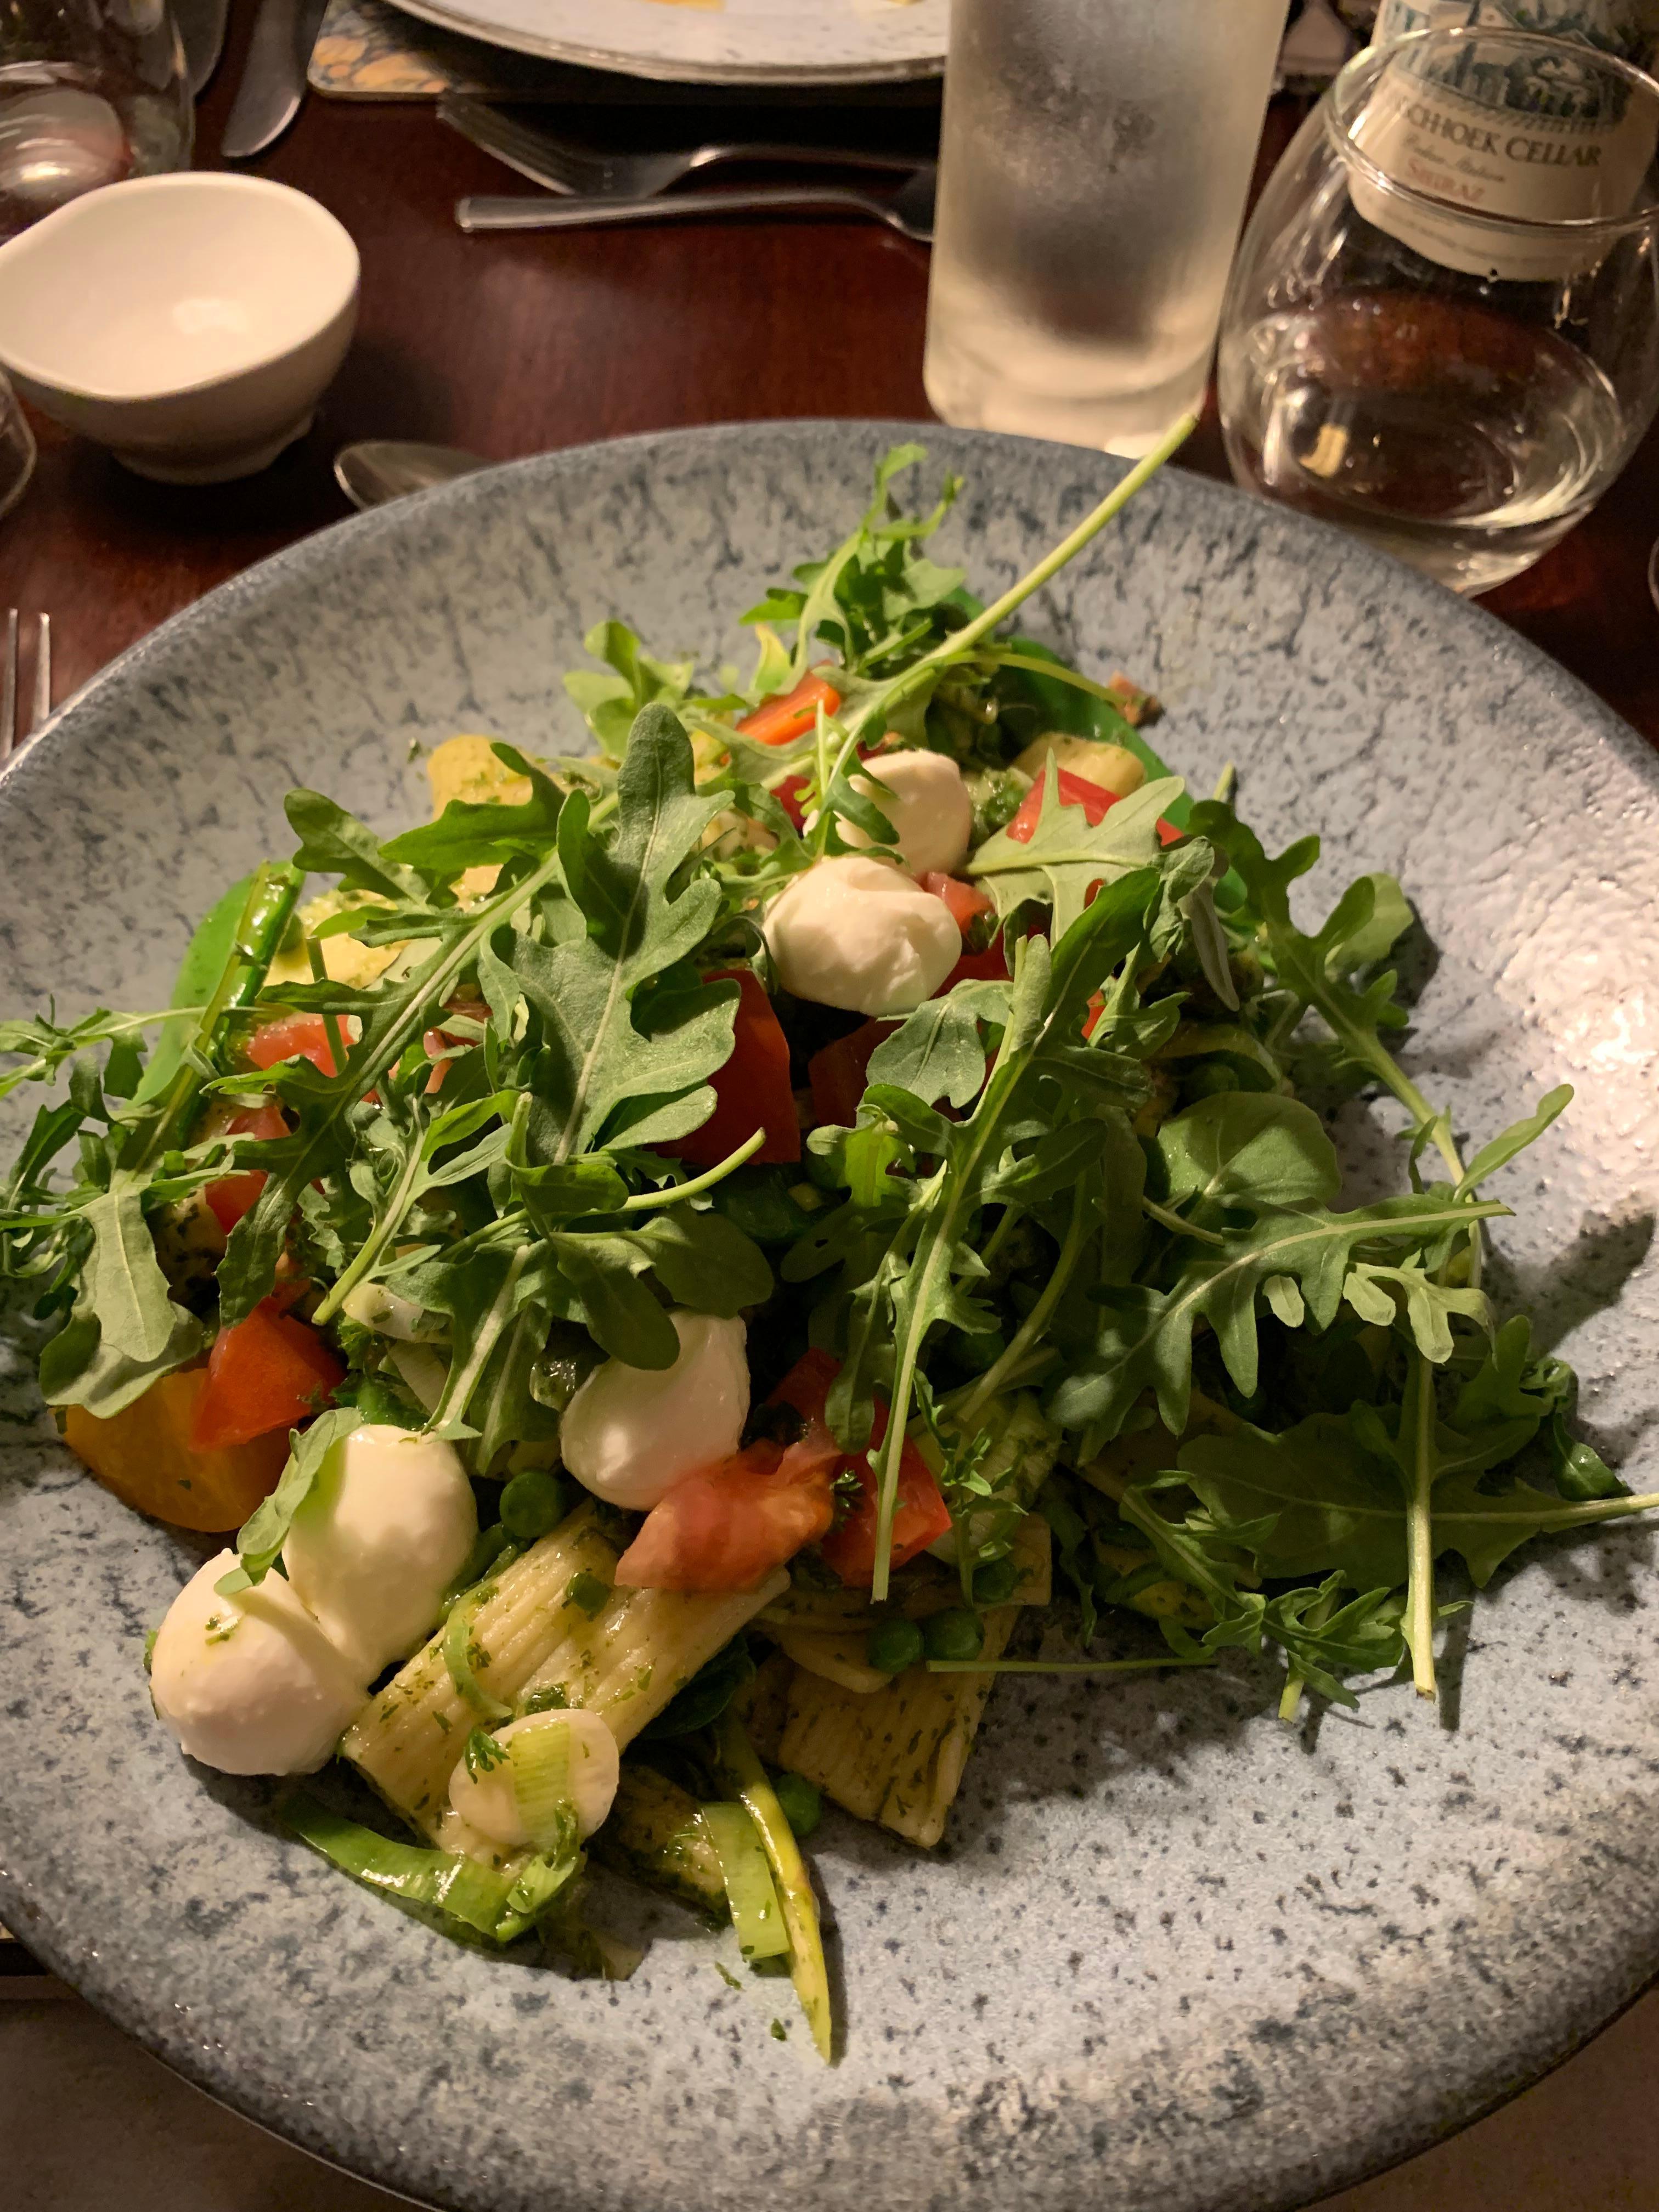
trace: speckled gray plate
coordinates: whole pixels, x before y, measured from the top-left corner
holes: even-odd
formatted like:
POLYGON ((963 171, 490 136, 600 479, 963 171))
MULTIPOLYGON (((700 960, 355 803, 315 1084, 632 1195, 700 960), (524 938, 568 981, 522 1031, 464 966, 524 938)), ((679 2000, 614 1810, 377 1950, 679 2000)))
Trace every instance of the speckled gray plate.
MULTIPOLYGON (((833 2072, 768 2033, 788 1992, 722 1982, 720 1943, 673 1915, 630 1985, 588 1986, 459 1951, 374 1900, 272 1829, 263 1789, 192 1774, 149 1713, 139 1650, 192 1556, 76 1472, 13 1371, 0 1524, 0 1914, 117 2021, 190 2077, 302 2145, 410 2194, 477 2212, 772 2212, 784 2198, 825 2211, 1272 2212, 1413 2151, 1526 2082, 1598 2027, 1659 1968, 1659 1734, 1649 1534, 1638 1528, 1536 1551, 1452 1636, 1444 1714, 1389 1686, 1300 1735, 1278 1725, 1266 1665, 1122 1686, 1000 1685, 945 1851, 927 1858, 837 1817, 815 1846, 842 1995, 847 2055, 833 2072)), ((1659 1014, 1659 770, 1640 741, 1496 622, 1341 537, 1190 477, 1170 473, 1034 607, 1030 624, 1093 670, 1131 669, 1168 701, 1164 746, 1207 789, 1229 758, 1267 836, 1324 835, 1320 892, 1376 866, 1403 875, 1437 946, 1411 1061, 1484 1134, 1564 1078, 1582 1086, 1571 1117, 1504 1186, 1522 1212, 1499 1229, 1500 1279, 1522 1285, 1583 1370, 1589 1420, 1651 1489, 1659 1284, 1649 1259, 1659 1014)), ((103 674, 0 781, 0 953, 10 1006, 161 1004, 191 921, 224 883, 284 840, 283 788, 320 784, 389 825, 423 804, 410 741, 487 728, 535 749, 574 737, 559 679, 591 623, 619 612, 662 648, 721 655, 757 586, 842 534, 893 425, 739 427, 592 447, 492 472, 327 532, 220 590, 103 674)), ((969 484, 941 538, 983 588, 1005 586, 1098 498, 1115 465, 1068 449, 934 430, 929 444, 969 484)), ((1359 1110, 1344 1138, 1364 1174, 1391 1148, 1359 1110)))
POLYGON ((396 4, 418 18, 512 50, 647 78, 726 85, 848 84, 912 79, 943 71, 949 0, 396 0, 396 4))

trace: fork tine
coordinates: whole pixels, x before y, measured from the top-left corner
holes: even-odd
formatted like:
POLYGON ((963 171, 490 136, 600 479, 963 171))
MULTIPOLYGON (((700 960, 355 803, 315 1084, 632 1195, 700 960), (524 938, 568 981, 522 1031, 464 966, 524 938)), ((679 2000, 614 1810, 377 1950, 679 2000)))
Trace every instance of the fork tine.
POLYGON ((587 155, 481 100, 454 97, 440 102, 440 117, 480 147, 537 181, 578 196, 602 189, 608 164, 600 157, 587 155))
POLYGON ((37 734, 51 714, 52 690, 51 617, 43 611, 38 617, 33 716, 31 725, 31 737, 37 734))
POLYGON ((0 662, 0 763, 3 763, 13 748, 15 734, 18 681, 19 630, 20 617, 15 607, 8 612, 3 660, 0 662))
POLYGON ((602 187, 611 166, 604 157, 588 155, 509 116, 492 112, 489 123, 500 145, 514 151, 578 197, 602 187))

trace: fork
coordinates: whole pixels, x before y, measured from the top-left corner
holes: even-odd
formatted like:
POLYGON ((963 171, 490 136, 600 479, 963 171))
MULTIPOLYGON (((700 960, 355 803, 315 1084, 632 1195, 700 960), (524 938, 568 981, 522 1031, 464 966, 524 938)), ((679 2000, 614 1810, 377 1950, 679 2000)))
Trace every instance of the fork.
POLYGON ((32 714, 26 726, 21 719, 19 669, 21 617, 15 607, 7 614, 3 658, 0 658, 0 764, 40 732, 52 712, 52 637, 50 616, 43 612, 38 616, 33 672, 32 714))
POLYGON ((457 202, 455 220, 465 233, 573 228, 683 220, 717 220, 732 215, 762 212, 842 210, 870 216, 913 240, 929 242, 933 235, 936 182, 932 165, 911 175, 890 199, 835 185, 752 188, 730 191, 696 191, 641 199, 568 198, 538 196, 467 196, 457 202))
POLYGON ((580 197, 637 200, 657 196, 694 173, 727 161, 760 162, 891 172, 917 167, 916 156, 847 148, 745 143, 709 143, 683 150, 600 153, 560 138, 477 99, 453 94, 439 101, 439 119, 514 170, 552 191, 580 197))

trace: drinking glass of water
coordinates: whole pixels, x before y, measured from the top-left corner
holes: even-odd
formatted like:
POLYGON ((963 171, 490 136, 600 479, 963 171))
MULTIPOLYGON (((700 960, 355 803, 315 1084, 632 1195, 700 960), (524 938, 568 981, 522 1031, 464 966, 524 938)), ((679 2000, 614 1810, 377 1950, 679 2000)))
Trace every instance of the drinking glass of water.
POLYGON ((1656 294, 1656 234, 1659 228, 1659 84, 1620 58, 1532 33, 1485 27, 1423 32, 1358 56, 1334 82, 1275 173, 1244 238, 1229 290, 1220 342, 1219 398, 1229 459, 1241 483, 1361 533, 1463 592, 1484 591, 1526 569, 1584 516, 1625 465, 1659 406, 1659 300, 1656 294))
POLYGON ((178 32, 164 0, 0 0, 0 239, 8 238, 82 192, 125 179, 188 167, 193 143, 193 112, 178 32))
POLYGON ((945 421, 1143 454, 1205 394, 1227 272, 1237 240, 1287 10, 1287 0, 952 0, 924 374, 929 400, 945 421))

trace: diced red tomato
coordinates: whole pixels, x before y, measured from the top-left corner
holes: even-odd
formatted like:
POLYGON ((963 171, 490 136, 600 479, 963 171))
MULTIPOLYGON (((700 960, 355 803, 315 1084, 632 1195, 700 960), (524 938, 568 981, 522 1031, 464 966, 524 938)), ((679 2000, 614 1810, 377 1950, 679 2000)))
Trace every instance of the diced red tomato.
POLYGON ((974 924, 983 917, 995 915, 994 902, 977 886, 962 879, 936 872, 924 872, 919 879, 924 890, 945 901, 964 939, 974 924))
POLYGON ((833 1476, 843 1455, 823 1417, 826 1396, 838 1364, 820 1353, 808 1353, 778 1387, 769 1402, 789 1405, 804 1418, 804 1433, 789 1446, 760 1439, 726 1461, 683 1477, 651 1513, 618 1564, 615 1580, 623 1586, 714 1592, 748 1589, 830 1528, 833 1516, 833 1476))
MULTIPOLYGON (((886 1427, 885 1409, 878 1402, 875 1437, 872 1453, 844 1462, 860 1484, 860 1498, 853 1510, 821 1543, 823 1558, 845 1585, 868 1588, 873 1578, 877 1551, 878 1480, 872 1460, 886 1427)), ((890 1566, 902 1567, 951 1528, 951 1518, 931 1470, 908 1437, 902 1451, 891 1538, 890 1566)))
POLYGON ((253 1065, 264 1070, 295 1058, 305 1058, 326 1076, 335 1076, 337 1070, 326 1024, 321 1015, 295 1013, 267 1023, 253 1032, 247 1043, 247 1054, 253 1065))
POLYGON ((317 1331, 280 1310, 275 1298, 264 1301, 243 1322, 219 1332, 209 1360, 208 1384, 195 1409, 191 1432, 191 1449, 200 1452, 222 1449, 304 1421, 322 1408, 346 1371, 317 1331))
MULTIPOLYGON (((265 1170, 246 1170, 218 1178, 205 1186, 202 1195, 227 1235, 256 1202, 268 1179, 265 1170)), ((239 1109, 228 1122, 224 1134, 269 1140, 287 1134, 289 1123, 276 1103, 268 1100, 258 1107, 239 1109)))
POLYGON ((810 780, 805 775, 795 774, 786 777, 774 788, 773 795, 781 805, 798 833, 804 831, 805 817, 804 798, 810 787, 810 780))
MULTIPOLYGON (((854 1472, 860 1486, 861 1497, 851 1513, 823 1539, 820 1549, 826 1562, 845 1585, 866 1587, 872 1581, 876 1559, 878 1481, 872 1460, 885 1437, 889 1418, 888 1407, 877 1400, 870 1452, 842 1457, 836 1473, 854 1472)), ((951 1528, 951 1517, 933 1475, 915 1445, 907 1437, 902 1452, 891 1539, 890 1565, 902 1566, 951 1528)), ((841 1364, 830 1355, 816 1349, 805 1354, 773 1394, 773 1401, 788 1404, 812 1423, 823 1423, 828 1394, 841 1364)))
POLYGON ((788 692, 771 697, 735 725, 738 732, 756 743, 770 745, 785 745, 815 728, 820 702, 826 714, 836 714, 841 704, 841 695, 817 671, 812 671, 788 692))
POLYGON ((869 1061, 879 1044, 898 1027, 896 1020, 879 1019, 868 1021, 820 1050, 807 1062, 815 1124, 852 1127, 867 1083, 869 1061))
MULTIPOLYGON (((844 1455, 828 1427, 824 1406, 840 1364, 824 1352, 809 1352, 773 1393, 769 1403, 791 1406, 805 1423, 799 1440, 787 1446, 761 1439, 723 1462, 684 1477, 651 1513, 617 1567, 616 1581, 622 1586, 714 1593, 751 1589, 807 1545, 822 1537, 824 1557, 846 1584, 864 1584, 872 1579, 875 1560, 876 1485, 867 1455, 844 1455), (848 1519, 831 1534, 835 1478, 839 1470, 856 1471, 865 1495, 848 1519)), ((892 1565, 902 1565, 950 1528, 950 1516, 929 1469, 907 1440, 901 1463, 899 1498, 893 1534, 892 1565)), ((886 1411, 878 1404, 874 1442, 885 1432, 886 1411)))
POLYGON ((817 1450, 760 1441, 725 1462, 683 1477, 652 1511, 618 1563, 615 1578, 618 1585, 711 1594, 750 1589, 829 1528, 833 1516, 833 1476, 837 1449, 832 1440, 817 1450))
MULTIPOLYGON (((1118 795, 1095 783, 1064 770, 1057 770, 1058 798, 1062 805, 1081 806, 1091 826, 1097 824, 1118 801, 1118 795)), ((1032 786, 1007 828, 1006 834, 1013 842, 1030 842, 1042 814, 1045 785, 1040 781, 1032 786)))
POLYGON ((786 1164, 801 1158, 800 1132, 790 1079, 789 1047, 765 989, 751 970, 713 970, 707 981, 736 980, 740 987, 732 1055, 710 1079, 718 1101, 714 1114, 700 1128, 659 1148, 692 1164, 712 1166, 728 1158, 758 1127, 765 1132, 764 1142, 751 1158, 757 1163, 786 1164))
POLYGON ((434 1028, 424 1032, 422 1037, 422 1049, 428 1060, 434 1062, 424 1087, 425 1095, 432 1095, 441 1091, 447 1074, 450 1063, 444 1056, 448 1050, 450 1041, 443 1030, 434 1028))
POLYGON ((958 983, 969 981, 1009 981, 1009 974, 1001 938, 1000 934, 982 952, 964 954, 933 995, 937 998, 947 995, 958 983))

